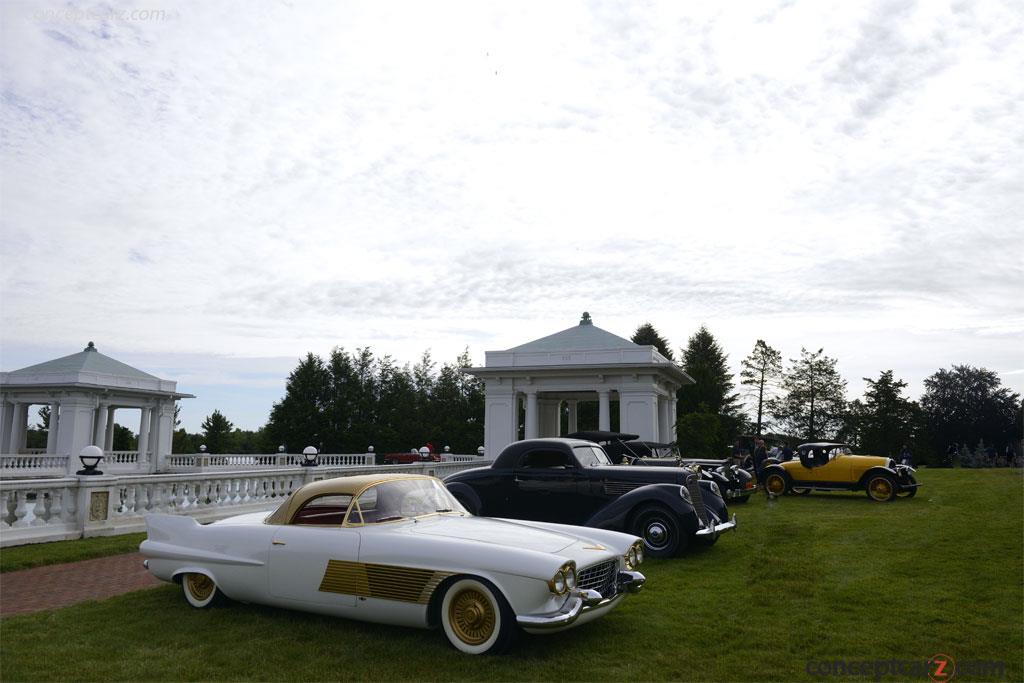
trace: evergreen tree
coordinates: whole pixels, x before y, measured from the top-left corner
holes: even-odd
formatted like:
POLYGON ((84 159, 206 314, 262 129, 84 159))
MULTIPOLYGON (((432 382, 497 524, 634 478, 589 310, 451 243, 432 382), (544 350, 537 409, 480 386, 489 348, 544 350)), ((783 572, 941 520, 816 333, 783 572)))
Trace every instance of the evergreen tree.
POLYGON ((686 373, 695 380, 695 385, 683 387, 680 391, 678 405, 680 414, 699 412, 715 414, 736 420, 739 412, 739 397, 734 391, 732 375, 728 367, 727 356, 707 328, 703 325, 689 340, 682 353, 682 366, 686 373))
POLYGON ((203 433, 204 442, 209 453, 230 453, 231 435, 234 425, 221 413, 215 409, 213 413, 205 418, 201 426, 203 433))
POLYGON ((115 423, 113 429, 112 451, 131 451, 137 449, 137 436, 127 427, 115 423))
POLYGON ((804 441, 814 441, 835 436, 842 427, 846 408, 845 394, 846 382, 839 374, 836 368, 837 360, 823 355, 823 348, 812 354, 803 347, 800 359, 790 359, 790 365, 783 377, 782 386, 783 396, 772 401, 770 407, 773 417, 781 422, 787 433, 804 441))
POLYGON ((858 445, 860 451, 896 458, 904 444, 912 447, 916 444, 920 410, 917 404, 902 396, 907 383, 896 379, 892 370, 882 371, 877 379, 863 378, 867 384, 864 399, 851 402, 847 412, 844 438, 858 445))
POLYGON ((763 340, 758 339, 751 354, 741 361, 742 370, 740 374, 741 382, 756 399, 757 407, 756 411, 755 434, 762 435, 764 410, 766 401, 770 399, 772 389, 776 387, 782 371, 781 353, 767 344, 763 340))
POLYGON ((954 365, 950 370, 941 369, 924 380, 925 390, 921 402, 934 452, 944 453, 951 443, 965 444, 970 448, 982 441, 1000 449, 1018 439, 1021 432, 1021 396, 1002 385, 998 375, 990 370, 964 365, 954 365))
POLYGON ((668 343, 648 321, 638 327, 631 339, 632 342, 641 345, 648 345, 653 346, 664 356, 671 361, 675 360, 673 353, 668 343))
POLYGON ((318 444, 331 431, 325 412, 328 403, 329 373, 321 358, 310 352, 290 374, 287 381, 285 396, 272 407, 267 429, 272 441, 285 446, 289 452, 298 453, 306 446, 318 444))

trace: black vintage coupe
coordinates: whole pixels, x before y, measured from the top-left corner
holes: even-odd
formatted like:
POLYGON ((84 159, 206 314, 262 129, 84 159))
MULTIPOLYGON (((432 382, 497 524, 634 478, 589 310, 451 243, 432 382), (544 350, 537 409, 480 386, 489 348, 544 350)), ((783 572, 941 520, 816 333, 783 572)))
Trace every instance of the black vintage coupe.
POLYGON ((582 431, 569 434, 568 437, 592 441, 601 445, 615 464, 667 466, 679 466, 699 469, 702 478, 715 482, 724 498, 729 502, 746 503, 758 487, 752 472, 723 460, 691 458, 682 458, 675 452, 674 445, 640 440, 638 435, 625 433, 605 431, 582 431))
POLYGON ((697 472, 677 467, 613 465, 602 447, 590 441, 564 438, 526 439, 509 445, 499 455, 491 466, 462 471, 447 477, 444 482, 453 495, 473 514, 494 517, 554 522, 623 531, 642 537, 649 555, 664 557, 676 555, 693 541, 707 545, 713 544, 720 534, 735 527, 735 516, 730 520, 726 504, 714 482, 702 480, 697 472))

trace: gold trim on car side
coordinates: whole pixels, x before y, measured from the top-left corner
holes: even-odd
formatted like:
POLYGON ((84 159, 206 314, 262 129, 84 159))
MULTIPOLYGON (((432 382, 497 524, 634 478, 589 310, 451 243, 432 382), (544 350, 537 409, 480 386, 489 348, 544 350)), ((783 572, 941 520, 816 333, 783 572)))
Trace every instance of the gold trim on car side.
POLYGON ((329 592, 423 604, 427 604, 433 592, 441 582, 453 574, 426 569, 335 560, 330 559, 319 587, 320 592, 329 592))

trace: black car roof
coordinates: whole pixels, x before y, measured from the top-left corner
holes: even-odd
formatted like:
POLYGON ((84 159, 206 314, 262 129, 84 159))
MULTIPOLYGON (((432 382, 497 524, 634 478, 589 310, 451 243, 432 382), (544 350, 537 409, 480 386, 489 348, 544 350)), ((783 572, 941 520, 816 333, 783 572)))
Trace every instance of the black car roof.
POLYGON ((508 445, 501 452, 492 465, 493 469, 513 466, 523 452, 534 448, 553 447, 567 447, 571 449, 580 446, 587 446, 592 447, 596 445, 593 441, 575 438, 550 437, 552 438, 540 438, 521 440, 508 445))
POLYGON ((596 442, 603 441, 612 441, 616 440, 625 441, 631 441, 639 439, 639 435, 626 433, 595 430, 586 430, 584 431, 578 431, 567 435, 568 438, 579 439, 596 442))
POLYGON ((849 447, 849 444, 840 442, 813 442, 799 445, 797 449, 814 448, 826 448, 849 447))

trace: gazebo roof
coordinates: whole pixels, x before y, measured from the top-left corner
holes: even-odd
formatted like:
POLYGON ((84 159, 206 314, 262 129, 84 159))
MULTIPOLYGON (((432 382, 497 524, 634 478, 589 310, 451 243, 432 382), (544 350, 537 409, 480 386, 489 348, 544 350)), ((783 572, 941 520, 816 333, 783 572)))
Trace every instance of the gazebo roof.
POLYGON ((680 384, 693 384, 693 380, 680 367, 657 351, 653 346, 638 344, 595 326, 589 314, 584 312, 580 322, 575 326, 506 350, 485 352, 485 367, 468 368, 467 372, 480 377, 540 373, 548 375, 606 370, 621 371, 653 371, 680 384))
POLYGON ((189 394, 177 394, 176 382, 162 379, 133 367, 99 352, 91 340, 83 351, 9 372, 0 373, 0 385, 27 387, 45 387, 62 386, 93 387, 147 392, 172 393, 179 397, 193 397, 189 394))
POLYGON ((643 347, 594 325, 586 313, 579 324, 561 331, 512 348, 506 351, 519 353, 542 352, 581 351, 631 349, 639 349, 643 347))
POLYGON ((159 380, 156 376, 144 372, 103 354, 96 349, 94 343, 90 341, 85 349, 80 352, 27 367, 7 373, 7 378, 11 381, 45 375, 75 373, 93 373, 99 375, 111 375, 138 379, 153 380, 159 380))

